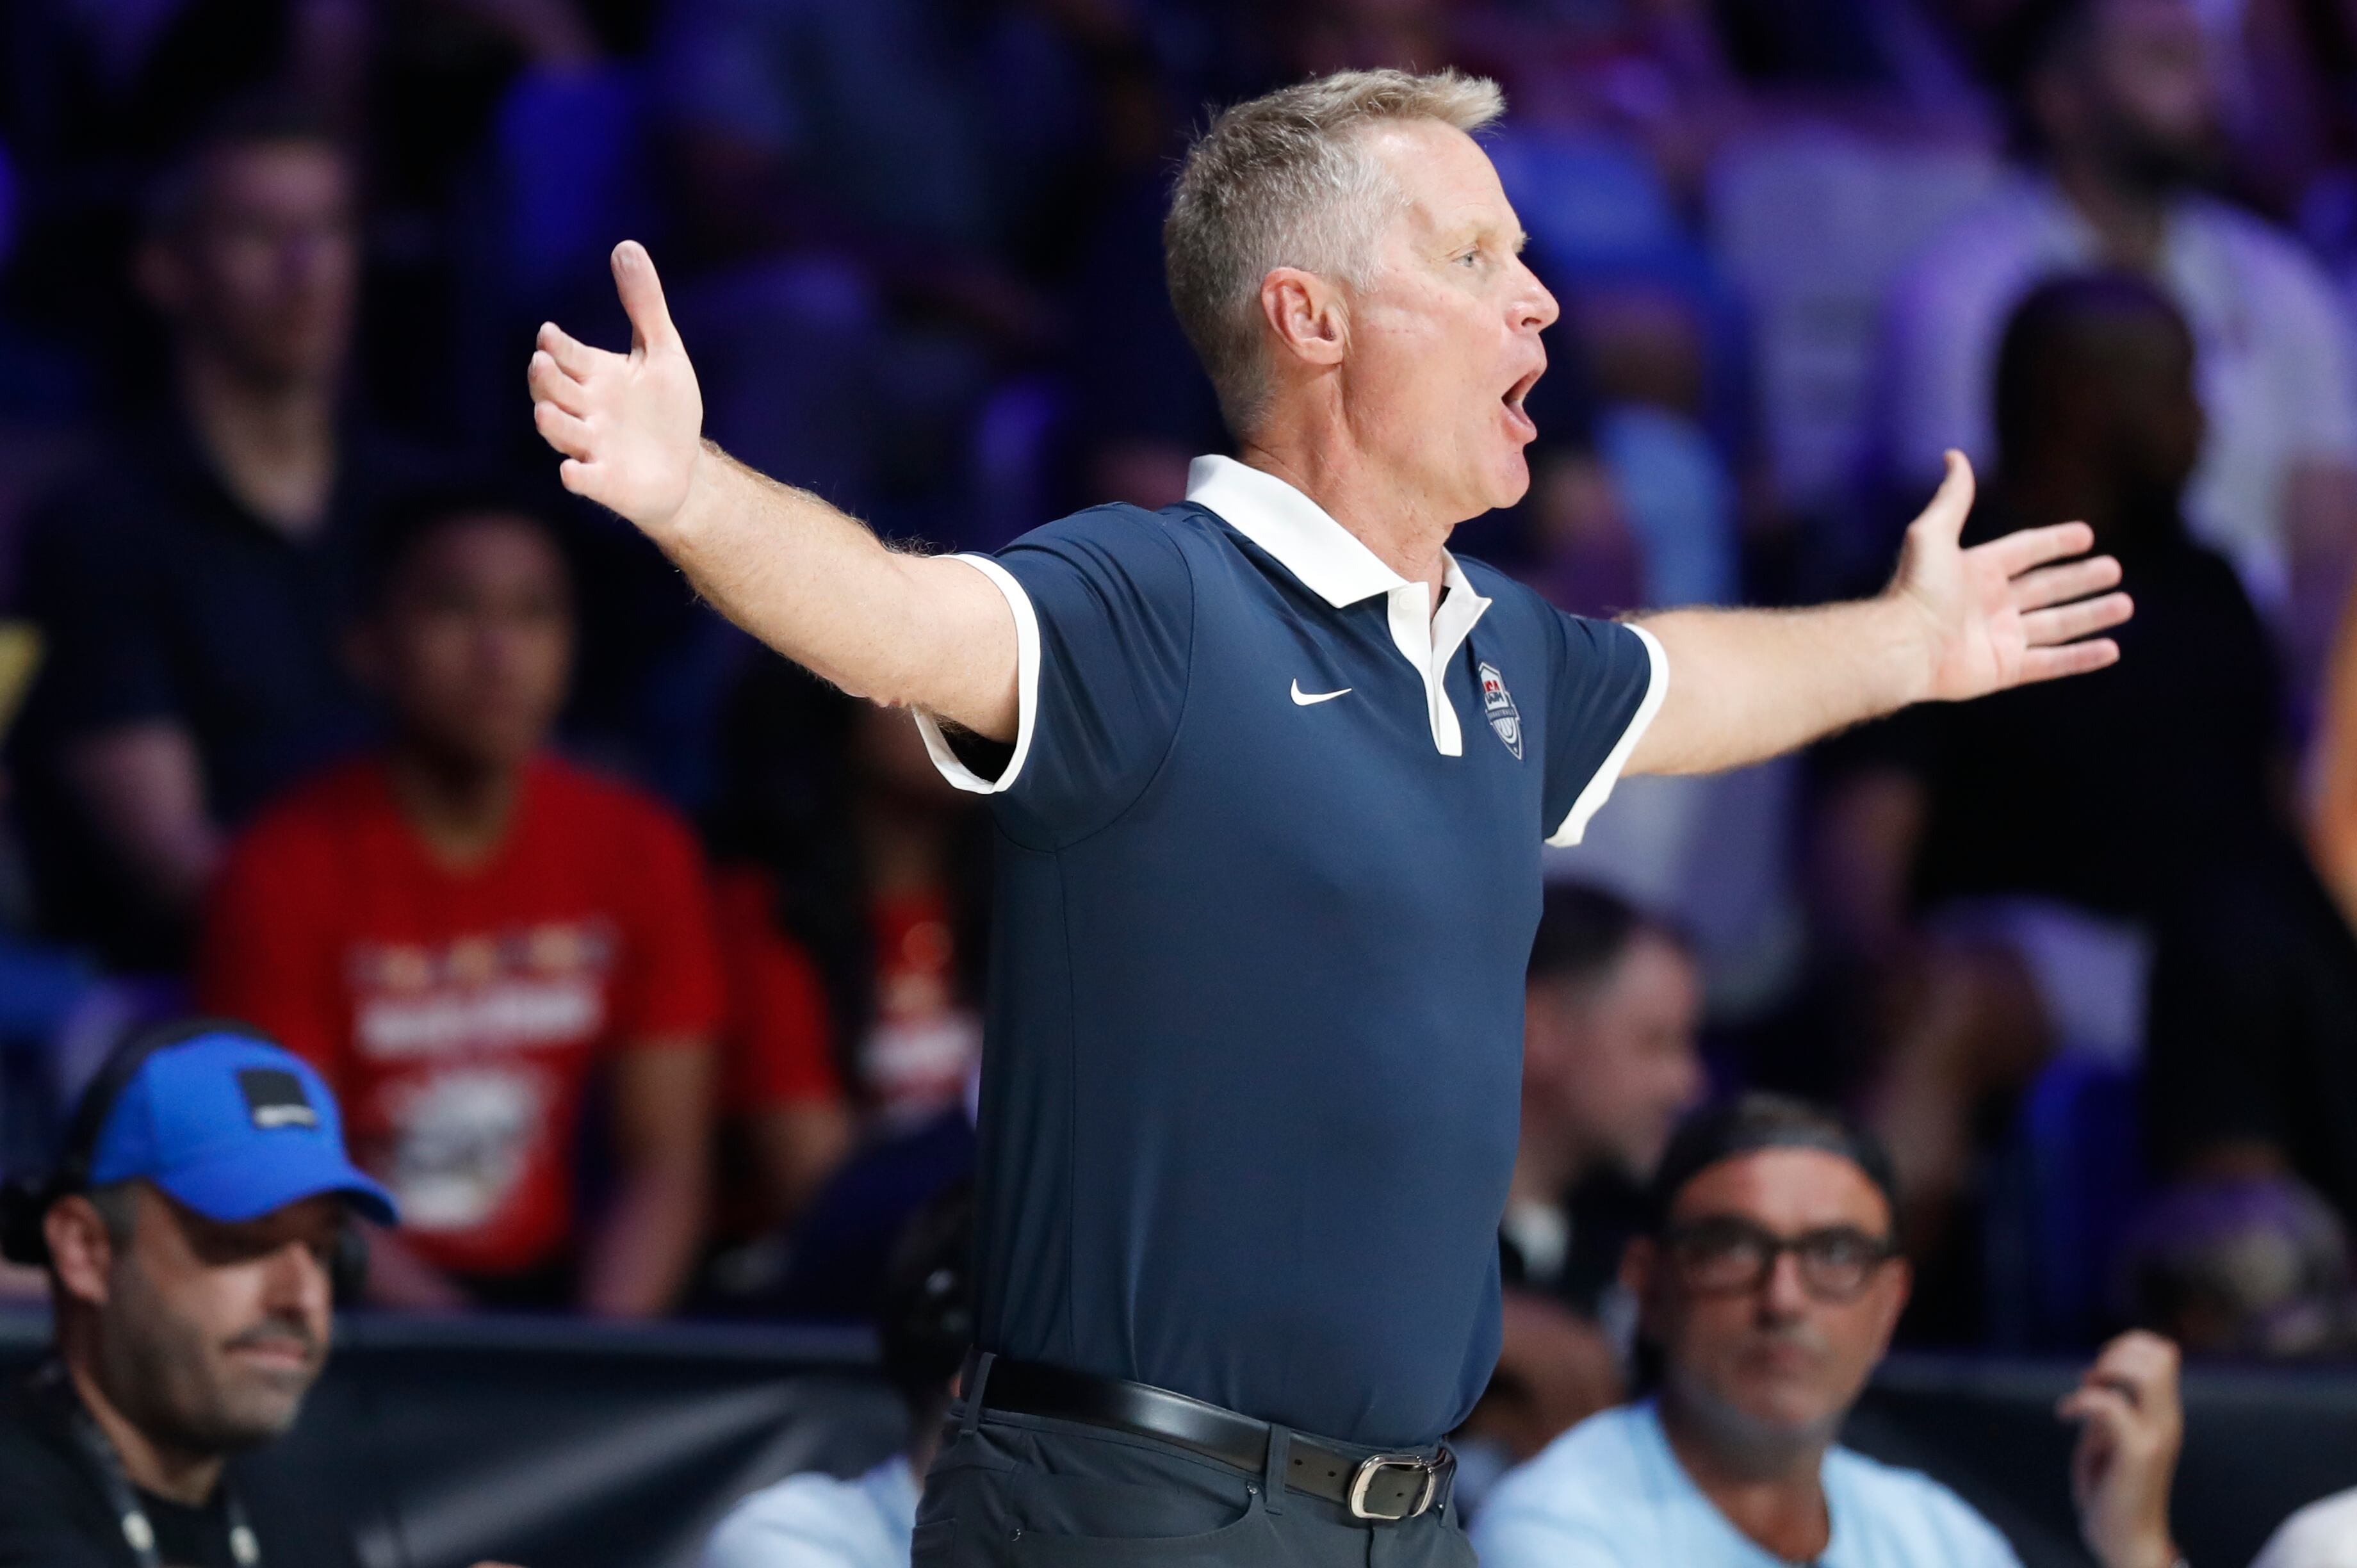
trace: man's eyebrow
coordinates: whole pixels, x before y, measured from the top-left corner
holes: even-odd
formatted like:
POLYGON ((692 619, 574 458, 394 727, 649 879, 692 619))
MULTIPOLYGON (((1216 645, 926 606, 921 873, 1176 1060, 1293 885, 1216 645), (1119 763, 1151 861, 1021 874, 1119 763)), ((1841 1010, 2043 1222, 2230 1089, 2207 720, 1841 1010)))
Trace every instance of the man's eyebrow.
POLYGON ((1508 234, 1487 220, 1476 220, 1445 231, 1448 240, 1444 249, 1451 253, 1470 245, 1478 246, 1494 242, 1503 243, 1513 254, 1521 254, 1529 242, 1528 233, 1518 227, 1508 234))

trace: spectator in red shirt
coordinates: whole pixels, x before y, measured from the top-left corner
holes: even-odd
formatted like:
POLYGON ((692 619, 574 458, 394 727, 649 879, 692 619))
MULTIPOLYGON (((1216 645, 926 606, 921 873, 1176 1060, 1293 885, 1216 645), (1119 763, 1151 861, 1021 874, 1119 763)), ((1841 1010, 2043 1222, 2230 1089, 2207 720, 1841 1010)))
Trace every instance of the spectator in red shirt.
POLYGON ((199 982, 207 1007, 258 1023, 319 1067, 344 1104, 357 1158, 399 1195, 408 1225, 374 1237, 371 1294, 388 1304, 422 1307, 576 1305, 597 1315, 651 1316, 673 1303, 699 1240, 707 1191, 713 1040, 724 1006, 704 868, 688 829, 651 800, 563 763, 545 748, 569 677, 573 617, 564 557, 545 521, 507 499, 447 497, 414 509, 386 535, 370 608, 351 640, 357 666, 390 711, 391 745, 298 787, 235 843, 209 909, 199 982), (586 1150, 582 1129, 597 1090, 608 1145, 586 1150), (594 1211, 580 1190, 584 1165, 611 1173, 594 1211))

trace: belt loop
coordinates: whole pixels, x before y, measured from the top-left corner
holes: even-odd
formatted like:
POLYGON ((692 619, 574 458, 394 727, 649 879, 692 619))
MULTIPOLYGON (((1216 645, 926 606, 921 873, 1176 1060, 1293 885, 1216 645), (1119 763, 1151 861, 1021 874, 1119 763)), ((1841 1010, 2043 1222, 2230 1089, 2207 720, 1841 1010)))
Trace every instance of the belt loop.
POLYGON ((963 1392, 963 1408, 960 1419, 959 1430, 961 1436, 970 1436, 975 1432, 984 1406, 984 1401, 991 1369, 996 1358, 995 1352, 980 1351, 969 1364, 971 1375, 963 1392))
POLYGON ((1272 1423, 1268 1428, 1268 1438, 1263 1486, 1265 1511, 1273 1515, 1282 1513, 1289 1470, 1291 1431, 1285 1426, 1272 1423))

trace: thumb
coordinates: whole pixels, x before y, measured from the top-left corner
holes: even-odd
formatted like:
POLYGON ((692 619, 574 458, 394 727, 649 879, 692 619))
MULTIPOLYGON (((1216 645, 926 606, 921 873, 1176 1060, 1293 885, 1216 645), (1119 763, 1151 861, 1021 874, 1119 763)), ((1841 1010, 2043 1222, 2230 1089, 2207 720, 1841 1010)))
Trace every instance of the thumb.
POLYGON ((1949 541, 1957 541, 1973 507, 1976 489, 1975 480, 1969 459, 1959 450, 1951 447, 1945 452, 1946 473, 1941 486, 1916 522, 1949 541))
POLYGON ((682 349, 680 338, 670 317, 662 286, 649 252, 637 241, 624 241, 612 252, 611 265, 622 306, 633 327, 633 349, 672 350, 682 349))

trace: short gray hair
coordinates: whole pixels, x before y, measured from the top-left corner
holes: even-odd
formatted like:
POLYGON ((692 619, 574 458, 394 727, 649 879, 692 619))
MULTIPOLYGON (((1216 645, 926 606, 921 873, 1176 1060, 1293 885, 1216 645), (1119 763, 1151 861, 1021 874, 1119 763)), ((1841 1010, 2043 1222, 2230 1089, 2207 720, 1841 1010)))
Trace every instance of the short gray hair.
POLYGON ((1364 143, 1363 132, 1383 123, 1432 121, 1472 134, 1503 114, 1503 95, 1494 81, 1446 70, 1429 75, 1379 70, 1338 72, 1234 105, 1217 115, 1186 156, 1164 229, 1167 277, 1175 312, 1213 384, 1231 431, 1243 436, 1264 411, 1268 387, 1260 328, 1259 288, 1269 270, 1297 267, 1356 286, 1368 280, 1381 231, 1405 198, 1364 143))

